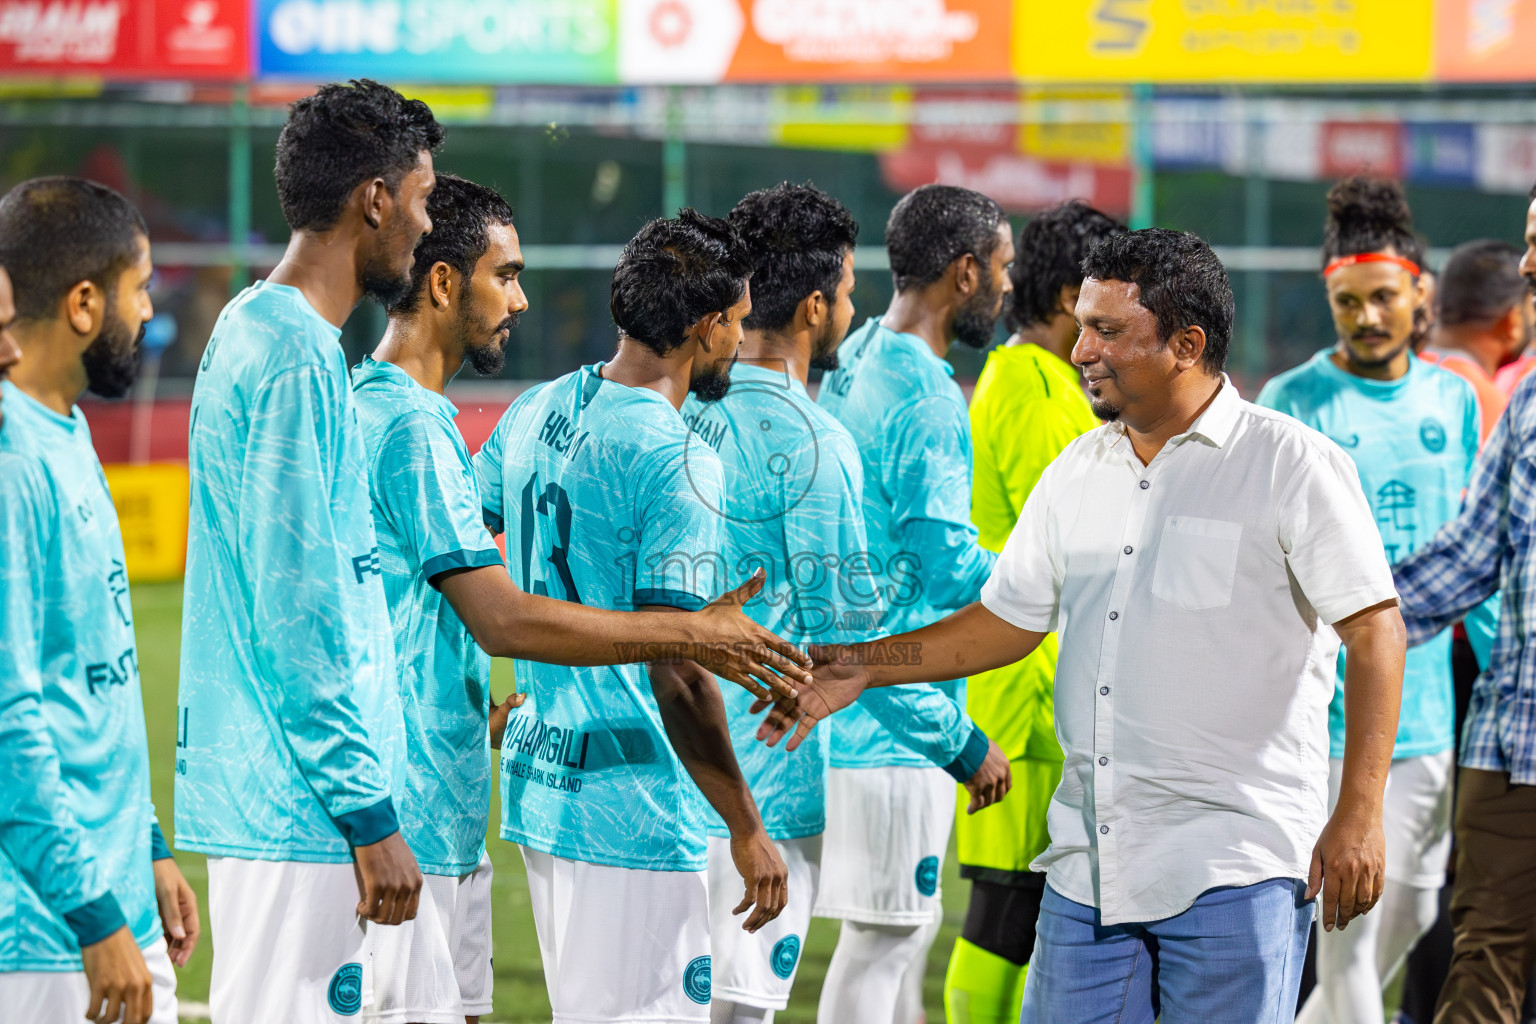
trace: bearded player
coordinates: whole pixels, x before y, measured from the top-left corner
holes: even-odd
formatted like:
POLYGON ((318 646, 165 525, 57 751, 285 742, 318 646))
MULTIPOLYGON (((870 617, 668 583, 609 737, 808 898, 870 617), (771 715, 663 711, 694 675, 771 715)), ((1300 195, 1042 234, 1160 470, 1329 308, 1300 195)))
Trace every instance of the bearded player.
MULTIPOLYGON (((711 974, 705 818, 707 800, 729 829, 733 862, 745 886, 732 905, 749 931, 769 923, 785 907, 787 871, 766 831, 732 750, 723 702, 714 678, 683 652, 633 644, 652 664, 575 668, 519 660, 516 672, 529 700, 509 714, 501 755, 502 836, 522 846, 550 1001, 556 1024, 639 1024, 644 1021, 709 1021, 711 974)), ((620 333, 617 355, 526 391, 506 412, 474 462, 487 524, 505 535, 512 577, 522 590, 596 608, 696 610, 724 586, 717 510, 724 500, 719 460, 709 448, 695 445, 678 410, 689 393, 710 401, 724 397, 750 305, 748 254, 730 224, 683 209, 677 219, 651 221, 626 245, 613 275, 610 308, 620 333)))
MULTIPOLYGON (((965 399, 944 356, 955 341, 977 349, 988 346, 1012 285, 1007 272, 1015 253, 1009 224, 997 202, 969 189, 930 184, 901 198, 887 221, 886 240, 896 292, 884 316, 868 320, 839 350, 840 368, 823 379, 817 403, 847 429, 858 447, 865 483, 863 501, 871 564, 889 611, 880 631, 918 629, 976 600, 997 556, 980 545, 971 518, 971 434, 965 399)), ((860 706, 833 721, 822 876, 816 914, 844 920, 820 1002, 821 1019, 876 1024, 913 1022, 921 1011, 921 980, 928 950, 937 931, 940 872, 954 818, 953 779, 895 739, 860 706)), ((938 684, 948 697, 964 707, 964 679, 938 684)))
MULTIPOLYGON (((858 226, 841 202, 813 187, 785 184, 746 195, 729 214, 753 258, 753 307, 729 394, 712 404, 691 396, 682 409, 697 441, 720 453, 729 501, 720 511, 726 565, 737 572, 764 561, 771 569, 765 592, 746 607, 763 625, 802 643, 849 643, 870 637, 885 614, 885 597, 862 575, 870 549, 864 528, 864 477, 857 449, 846 428, 810 399, 805 388, 810 369, 834 370, 852 318, 853 252, 858 226)), ((787 755, 764 747, 754 739, 759 722, 743 693, 726 696, 735 748, 769 833, 790 871, 790 900, 785 913, 755 933, 744 933, 730 922, 736 881, 723 822, 711 822, 710 863, 714 998, 711 1005, 711 1024, 756 1024, 768 1021, 787 1004, 816 896, 826 822, 825 791, 831 751, 825 741, 810 743, 787 755)), ((911 750, 970 788, 972 812, 1002 797, 1010 780, 1003 755, 948 696, 930 685, 874 691, 860 705, 911 750)))
POLYGON ((406 719, 407 766, 400 809, 402 830, 426 878, 416 919, 376 931, 372 937, 373 997, 364 1007, 365 1019, 395 1024, 475 1018, 491 1009, 491 865, 484 849, 490 802, 490 745, 500 745, 507 712, 522 702, 519 694, 496 706, 489 693, 489 654, 588 666, 620 659, 625 643, 698 641, 729 659, 719 671, 766 695, 753 673, 781 688, 787 683, 763 663, 790 667, 765 647, 793 650, 744 617, 738 607, 759 585, 754 582, 694 613, 610 611, 524 592, 513 583, 482 521, 482 500, 445 386, 466 363, 480 376, 500 373, 511 332, 528 303, 518 278, 525 267, 510 208, 494 190, 446 173, 440 176, 426 206, 434 228, 417 246, 411 292, 391 306, 388 327, 373 355, 353 370, 354 396, 364 437, 382 572, 396 636, 398 682, 406 719))
POLYGON ((148 747, 123 544, 117 517, 85 418, 75 403, 85 390, 112 399, 126 394, 137 374, 139 342, 152 311, 147 289, 153 272, 145 222, 122 195, 85 179, 57 177, 24 181, 0 200, 0 265, 9 266, 15 286, 14 325, 0 336, 0 361, 19 344, 21 359, 1 386, 5 419, 0 425, 0 609, 5 622, 0 658, 0 760, 7 780, 0 803, 0 885, 10 906, 0 922, 0 1002, 6 1018, 44 1024, 74 1024, 81 1019, 175 1024, 177 1011, 175 972, 190 956, 201 932, 195 897, 171 858, 150 802, 148 747))

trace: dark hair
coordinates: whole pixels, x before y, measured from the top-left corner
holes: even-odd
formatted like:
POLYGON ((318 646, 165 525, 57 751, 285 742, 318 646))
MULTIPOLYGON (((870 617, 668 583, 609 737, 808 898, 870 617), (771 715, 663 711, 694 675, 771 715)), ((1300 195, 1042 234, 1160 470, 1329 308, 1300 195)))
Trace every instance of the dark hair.
POLYGON ((997 227, 1004 219, 1003 209, 991 198, 970 189, 945 185, 925 185, 913 190, 900 199, 890 214, 886 227, 885 240, 896 290, 904 291, 936 281, 954 261, 968 253, 985 264, 997 246, 997 227))
POLYGON ((1422 267, 1426 264, 1423 241, 1413 232, 1412 216, 1405 194, 1396 182, 1384 179, 1356 176, 1337 182, 1327 193, 1328 214, 1324 224, 1323 265, 1338 257, 1391 250, 1422 267))
POLYGON ((391 88, 368 79, 356 79, 346 84, 329 84, 294 103, 277 142, 275 176, 284 217, 291 229, 322 231, 334 226, 355 187, 376 177, 382 177, 393 194, 406 174, 414 168, 422 151, 434 151, 444 139, 444 131, 425 102, 407 99, 391 88))
POLYGON ((147 225, 138 209, 121 194, 101 184, 78 177, 37 177, 14 186, 0 201, 0 264, 10 273, 18 319, 45 319, 53 316, 60 300, 78 283, 87 280, 110 292, 119 274, 139 256, 139 239, 148 237, 147 225))
POLYGON ((1083 280, 1082 261, 1087 251, 1103 238, 1127 231, 1125 225, 1079 200, 1072 200, 1043 212, 1028 222, 1020 231, 1010 276, 1013 286, 1011 303, 1005 310, 1007 327, 1011 332, 1037 324, 1047 324, 1059 310, 1060 292, 1065 288, 1080 286, 1083 280))
POLYGON ((1082 261, 1085 278, 1128 282, 1139 286, 1139 303, 1155 315, 1159 340, 1166 343, 1174 333, 1194 325, 1203 328, 1207 340, 1200 364, 1211 374, 1219 373, 1224 369, 1230 342, 1235 306, 1228 273, 1209 245, 1193 233, 1154 228, 1110 235, 1091 248, 1082 261))
POLYGON ((831 304, 842 275, 844 254, 854 247, 859 229, 849 210, 835 198, 808 183, 802 186, 783 182, 771 188, 750 192, 730 212, 727 218, 740 235, 748 251, 753 271, 753 308, 744 325, 755 329, 780 330, 789 325, 801 300, 819 290, 831 304))
POLYGON ((1468 242, 1455 248, 1441 271, 1436 292, 1436 304, 1440 321, 1447 325, 1494 321, 1502 317, 1527 294, 1528 285, 1518 269, 1523 251, 1503 241, 1487 239, 1468 242))
POLYGON ((646 345, 662 356, 684 343, 686 331, 709 313, 724 312, 743 298, 752 266, 747 248, 730 222, 683 208, 676 219, 652 219, 625 245, 614 271, 610 294, 610 311, 616 325, 627 336, 646 345))
POLYGON ((418 308, 429 271, 438 262, 446 263, 468 281, 473 275, 474 268, 489 248, 489 228, 492 224, 509 225, 513 223, 513 211, 500 194, 493 189, 450 174, 438 174, 436 185, 427 202, 427 212, 434 229, 419 241, 415 251, 409 290, 401 299, 388 307, 389 315, 411 314, 418 308))

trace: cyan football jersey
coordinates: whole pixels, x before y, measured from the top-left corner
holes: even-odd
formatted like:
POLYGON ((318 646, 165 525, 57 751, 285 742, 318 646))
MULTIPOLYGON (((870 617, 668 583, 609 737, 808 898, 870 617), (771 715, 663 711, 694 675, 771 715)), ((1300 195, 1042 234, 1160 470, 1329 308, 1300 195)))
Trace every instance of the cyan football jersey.
POLYGON ((4 381, 0 389, 0 613, 4 614, 0 659, 0 873, 0 971, 80 971, 79 942, 96 942, 127 922, 140 946, 149 946, 160 934, 151 863, 152 824, 147 739, 123 546, 116 515, 85 419, 77 407, 64 418, 4 381))
POLYGON ((501 556, 482 521, 481 501, 464 440, 453 422, 458 412, 449 399, 420 385, 396 365, 367 358, 352 372, 354 398, 368 459, 368 474, 383 580, 394 630, 395 658, 406 732, 407 762, 398 811, 402 830, 424 873, 458 876, 472 872, 482 857, 490 807, 489 682, 490 662, 449 602, 436 590, 435 577, 450 570, 502 565, 501 556))
MULTIPOLYGON (((657 392, 605 381, 601 362, 532 389, 514 401, 473 461, 489 526, 504 530, 509 572, 524 591, 621 611, 655 604, 695 611, 723 589, 726 576, 720 547, 721 467, 712 448, 695 440, 675 408, 657 392)), ((644 666, 564 667, 517 661, 517 679, 528 701, 509 716, 501 754, 502 837, 537 850, 588 863, 651 870, 702 870, 705 866, 704 800, 669 744, 644 666)))
MULTIPOLYGON (((1256 403, 1290 415, 1327 435, 1351 456, 1375 516, 1389 562, 1400 563, 1459 512, 1479 443, 1479 411, 1474 391, 1463 378, 1411 357, 1407 374, 1394 381, 1378 381, 1349 374, 1331 362, 1331 349, 1319 352, 1307 362, 1272 379, 1260 392, 1256 403)), ((1437 753, 1454 747, 1454 710, 1449 630, 1408 651, 1394 758, 1402 758, 1437 753)), ((1339 677, 1329 714, 1331 757, 1342 757, 1344 744, 1343 651, 1339 677)))
POLYGON ((324 320, 293 287, 258 282, 235 297, 220 314, 200 367, 193 395, 189 443, 191 491, 181 658, 175 824, 178 846, 209 854, 261 859, 340 863, 351 860, 351 847, 379 841, 398 830, 390 782, 404 778, 404 731, 362 439, 337 328, 324 320))
MULTIPOLYGON (((822 380, 817 403, 836 418, 853 436, 863 465, 865 526, 868 534, 871 577, 883 590, 889 613, 879 632, 892 635, 923 627, 975 601, 996 560, 996 554, 981 547, 970 515, 972 450, 969 417, 963 393, 952 379, 953 368, 918 337, 889 330, 873 317, 845 341, 838 352, 842 367, 822 380)), ((833 717, 832 765, 839 767, 921 766, 927 762, 895 739, 859 705, 833 717)), ((964 679, 937 684, 962 708, 965 703, 964 679)))
MULTIPOLYGON (((744 609, 755 621, 784 638, 800 644, 852 644, 878 636, 885 611, 883 595, 867 574, 869 551, 863 523, 863 471, 853 439, 839 422, 811 401, 804 386, 777 365, 736 365, 727 397, 713 404, 690 397, 683 406, 684 421, 721 456, 730 510, 721 516, 725 558, 733 582, 762 567, 767 575, 763 590, 744 609)), ((788 839, 818 834, 825 830, 825 779, 831 746, 823 735, 832 723, 816 728, 796 751, 768 747, 755 738, 762 716, 749 714, 752 696, 734 683, 721 682, 736 754, 772 839, 788 839)), ((925 685, 877 688, 862 695, 858 706, 910 750, 964 780, 974 773, 989 744, 960 707, 936 687, 925 685)), ((710 810, 710 834, 727 836, 724 822, 710 810)))

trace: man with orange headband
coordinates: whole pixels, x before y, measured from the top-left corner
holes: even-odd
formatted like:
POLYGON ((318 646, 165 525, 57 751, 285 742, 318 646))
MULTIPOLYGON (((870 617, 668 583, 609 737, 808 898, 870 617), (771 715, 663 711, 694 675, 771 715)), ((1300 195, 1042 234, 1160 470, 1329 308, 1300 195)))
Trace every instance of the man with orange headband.
MULTIPOLYGON (((1269 382, 1257 402, 1289 414, 1334 439, 1354 460, 1390 562, 1401 562, 1456 514, 1479 446, 1480 415, 1475 393, 1466 380, 1419 360, 1411 346, 1428 298, 1420 274, 1424 247, 1413 232, 1406 198, 1394 182, 1352 177, 1329 190, 1324 249, 1324 280, 1339 341, 1307 362, 1269 382)), ((1407 653, 1400 718, 1385 792, 1383 822, 1387 843, 1386 881, 1379 909, 1352 928, 1318 933, 1318 985, 1297 1019, 1302 1024, 1344 1024, 1381 1018, 1381 988, 1435 918, 1450 845, 1450 799, 1455 739, 1449 631, 1407 653)), ((1331 802, 1337 800, 1343 772, 1344 710, 1342 653, 1335 697, 1329 709, 1331 802)))

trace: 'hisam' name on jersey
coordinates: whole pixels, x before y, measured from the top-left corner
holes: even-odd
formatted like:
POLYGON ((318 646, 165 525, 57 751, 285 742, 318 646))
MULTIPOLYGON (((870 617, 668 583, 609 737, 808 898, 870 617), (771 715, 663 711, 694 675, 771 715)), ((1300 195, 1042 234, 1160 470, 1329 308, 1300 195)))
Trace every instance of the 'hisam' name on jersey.
POLYGON ((85 672, 89 695, 96 696, 99 687, 103 689, 109 686, 122 686, 138 676, 138 668, 135 648, 129 647, 115 659, 111 661, 88 664, 85 672))
POLYGON ((568 418, 557 410, 552 410, 546 419, 539 433, 538 440, 564 456, 567 460, 574 458, 590 435, 590 431, 583 431, 578 434, 568 418))
POLYGON ((718 452, 726 432, 726 424, 722 422, 711 423, 703 413, 684 415, 684 421, 691 430, 718 452))
POLYGON ((503 750, 527 755, 548 763, 579 770, 584 769, 587 759, 590 734, 549 724, 531 715, 516 716, 509 722, 502 746, 503 750))

